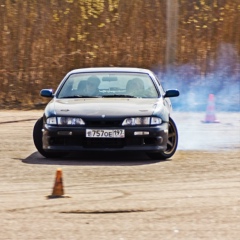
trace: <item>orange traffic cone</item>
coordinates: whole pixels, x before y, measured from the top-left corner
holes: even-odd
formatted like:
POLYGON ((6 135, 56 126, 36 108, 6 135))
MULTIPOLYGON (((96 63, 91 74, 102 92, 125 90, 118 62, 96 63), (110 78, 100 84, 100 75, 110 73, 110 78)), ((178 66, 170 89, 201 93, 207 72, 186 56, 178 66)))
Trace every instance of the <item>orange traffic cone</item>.
POLYGON ((208 102, 208 106, 207 107, 205 120, 201 121, 204 123, 218 123, 220 122, 216 119, 215 112, 215 107, 214 98, 214 94, 209 94, 208 102))
POLYGON ((64 194, 63 184, 62 177, 62 171, 61 169, 57 169, 56 174, 55 183, 53 188, 52 195, 48 196, 50 198, 54 198, 65 197, 63 196, 64 194))

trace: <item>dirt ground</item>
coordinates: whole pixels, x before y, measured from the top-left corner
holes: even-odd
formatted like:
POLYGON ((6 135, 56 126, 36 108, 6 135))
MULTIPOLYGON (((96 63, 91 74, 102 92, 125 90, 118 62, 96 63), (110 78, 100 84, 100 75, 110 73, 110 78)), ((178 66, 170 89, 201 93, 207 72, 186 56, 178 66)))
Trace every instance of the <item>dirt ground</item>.
POLYGON ((42 111, 0 111, 0 239, 45 239, 89 239, 126 240, 176 239, 180 240, 193 239, 219 239, 226 240, 239 239, 240 233, 240 113, 216 113, 220 123, 210 124, 205 124, 200 121, 205 119, 205 113, 183 113, 177 112, 172 115, 179 129, 179 148, 173 158, 166 161, 151 161, 147 156, 136 153, 126 154, 113 153, 109 154, 83 154, 72 156, 67 159, 46 159, 36 152, 32 139, 32 129, 35 122, 42 115, 42 111), (49 199, 45 196, 51 195, 55 179, 55 173, 58 168, 62 168, 65 198, 49 199))

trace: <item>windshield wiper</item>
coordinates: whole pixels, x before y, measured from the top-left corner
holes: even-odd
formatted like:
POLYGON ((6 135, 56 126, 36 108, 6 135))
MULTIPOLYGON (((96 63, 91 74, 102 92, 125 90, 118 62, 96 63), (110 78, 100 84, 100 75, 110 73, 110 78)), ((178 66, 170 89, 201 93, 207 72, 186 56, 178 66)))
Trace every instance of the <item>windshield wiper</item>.
POLYGON ((112 95, 104 95, 101 97, 106 98, 116 98, 114 97, 119 98, 137 98, 135 96, 129 95, 120 95, 114 94, 112 95))
POLYGON ((65 96, 60 98, 101 98, 101 96, 95 96, 81 95, 73 95, 69 96, 65 96))

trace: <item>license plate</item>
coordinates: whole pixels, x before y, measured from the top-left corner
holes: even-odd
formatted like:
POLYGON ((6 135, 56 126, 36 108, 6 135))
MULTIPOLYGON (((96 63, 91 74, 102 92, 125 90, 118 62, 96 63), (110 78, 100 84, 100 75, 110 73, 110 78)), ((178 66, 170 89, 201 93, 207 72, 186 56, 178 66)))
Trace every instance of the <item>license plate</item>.
POLYGON ((124 138, 125 136, 125 130, 121 129, 103 130, 105 129, 86 129, 86 137, 91 138, 124 138))

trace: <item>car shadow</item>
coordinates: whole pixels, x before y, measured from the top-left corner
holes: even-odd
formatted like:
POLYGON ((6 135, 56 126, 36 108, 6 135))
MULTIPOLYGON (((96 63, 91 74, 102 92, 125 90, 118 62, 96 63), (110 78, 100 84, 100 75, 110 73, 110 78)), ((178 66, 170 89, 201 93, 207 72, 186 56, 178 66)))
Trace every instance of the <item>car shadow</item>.
POLYGON ((127 153, 119 152, 110 152, 106 153, 100 152, 89 152, 73 153, 66 157, 60 158, 45 158, 40 154, 38 152, 34 152, 25 159, 20 159, 23 163, 30 164, 53 165, 68 165, 91 166, 130 166, 139 165, 154 164, 159 162, 163 162, 170 161, 170 159, 164 160, 153 160, 149 158, 146 154, 142 153, 131 152, 127 153))

